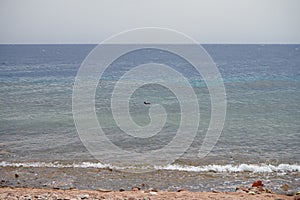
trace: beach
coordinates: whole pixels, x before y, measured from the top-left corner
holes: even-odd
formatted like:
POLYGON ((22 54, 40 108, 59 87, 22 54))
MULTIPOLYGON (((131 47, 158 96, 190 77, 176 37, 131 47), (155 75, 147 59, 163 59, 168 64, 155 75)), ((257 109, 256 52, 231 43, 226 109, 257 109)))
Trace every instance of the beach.
MULTIPOLYGON (((22 167, 24 166, 12 167, 7 166, 0 168, 0 199, 129 199, 213 199, 293 199, 299 196, 295 196, 300 186, 295 183, 292 185, 285 184, 281 186, 276 183, 269 180, 255 181, 261 177, 257 174, 245 173, 231 173, 232 179, 224 176, 224 173, 208 172, 202 174, 196 173, 161 170, 149 173, 127 173, 107 168, 103 169, 96 168, 48 167, 22 167)), ((295 173, 294 176, 299 176, 299 173, 295 173)))
POLYGON ((296 197, 288 196, 277 194, 250 194, 244 193, 222 192, 191 192, 187 191, 175 192, 160 191, 156 192, 140 191, 111 191, 107 192, 105 191, 79 190, 74 189, 70 190, 45 189, 27 188, 13 188, 5 187, 0 189, 0 199, 41 199, 63 199, 67 200, 76 199, 116 199, 120 200, 124 199, 131 200, 135 200, 142 199, 140 200, 177 199, 201 199, 206 200, 221 199, 236 200, 240 199, 249 200, 273 200, 277 199, 292 200, 296 199, 296 197))

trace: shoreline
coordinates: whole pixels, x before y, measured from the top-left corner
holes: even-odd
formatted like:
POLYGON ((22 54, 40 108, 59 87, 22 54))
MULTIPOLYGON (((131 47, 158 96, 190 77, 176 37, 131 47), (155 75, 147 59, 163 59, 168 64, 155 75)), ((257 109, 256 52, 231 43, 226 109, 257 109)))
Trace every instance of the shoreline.
POLYGON ((205 172, 206 173, 178 171, 160 170, 149 173, 129 173, 108 169, 84 168, 68 168, 34 167, 14 167, 8 166, 6 167, 0 167, 0 188, 34 188, 42 190, 45 189, 51 191, 71 191, 75 190, 84 191, 86 190, 91 191, 103 190, 108 191, 131 191, 133 187, 138 187, 141 191, 145 191, 153 189, 160 192, 176 192, 183 189, 192 193, 215 191, 219 193, 243 193, 253 192, 257 193, 280 194, 285 195, 289 193, 295 193, 299 191, 300 187, 298 180, 300 174, 297 172, 286 174, 269 173, 265 174, 244 172, 240 173, 227 173, 205 172), (262 180, 261 188, 254 188, 250 186, 257 180, 262 180), (240 191, 236 190, 240 187, 240 191))
POLYGON ((0 199, 42 199, 75 199, 120 199, 135 200, 142 199, 140 200, 171 199, 201 199, 205 200, 214 199, 237 199, 254 200, 258 199, 262 200, 281 199, 289 200, 300 199, 300 195, 294 196, 287 196, 282 194, 266 193, 257 194, 255 193, 231 192, 219 192, 215 191, 211 192, 194 192, 183 190, 175 192, 163 191, 135 190, 137 191, 123 191, 89 190, 83 190, 73 189, 63 190, 59 189, 37 188, 29 188, 7 187, 0 187, 0 199))

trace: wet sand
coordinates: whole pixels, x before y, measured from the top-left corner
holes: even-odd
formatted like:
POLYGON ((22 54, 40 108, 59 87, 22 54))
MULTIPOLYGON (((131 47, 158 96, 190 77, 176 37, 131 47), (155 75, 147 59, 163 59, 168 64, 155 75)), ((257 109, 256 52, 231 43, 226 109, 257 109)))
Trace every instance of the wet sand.
POLYGON ((179 171, 160 170, 149 173, 129 173, 108 169, 84 168, 60 168, 38 167, 0 167, 0 187, 40 188, 49 189, 56 188, 65 190, 75 188, 81 190, 96 190, 99 188, 104 188, 110 190, 117 191, 121 189, 128 190, 135 186, 139 186, 144 190, 151 188, 156 188, 160 191, 168 191, 175 192, 180 189, 186 189, 195 192, 203 192, 216 190, 223 192, 235 192, 236 187, 250 187, 253 182, 257 180, 263 180, 265 187, 275 193, 282 194, 286 194, 281 188, 282 185, 288 185, 287 190, 292 190, 299 191, 300 187, 299 183, 300 173, 296 172, 279 176, 276 173, 272 174, 250 173, 246 172, 242 173, 218 173, 212 172, 198 173, 179 171))
POLYGON ((16 188, 4 187, 0 189, 0 199, 54 199, 63 199, 67 200, 76 199, 116 199, 139 200, 137 199, 145 200, 149 199, 153 200, 158 199, 201 199, 205 200, 212 199, 228 199, 232 200, 236 199, 253 200, 259 199, 260 200, 271 200, 278 199, 291 200, 295 199, 295 197, 276 194, 263 193, 261 194, 255 194, 232 192, 192 192, 188 191, 174 192, 160 191, 156 192, 148 191, 103 191, 81 190, 73 189, 69 190, 47 189, 25 188, 16 188))
MULTIPOLYGON (((0 199, 85 199, 125 199, 130 200, 139 199, 143 200, 150 199, 278 199, 294 199, 295 197, 286 196, 289 190, 294 193, 300 190, 298 184, 284 184, 281 182, 276 183, 274 178, 272 181, 264 181, 260 174, 240 173, 226 175, 212 172, 208 173, 194 173, 160 170, 154 172, 141 174, 126 173, 109 169, 81 168, 60 168, 38 167, 0 167, 0 199), (254 180, 262 180, 265 185, 261 188, 251 187, 254 180), (285 186, 280 187, 279 183, 285 186), (278 190, 274 190, 277 186, 278 190)), ((295 171, 297 178, 299 173, 295 171)), ((300 194, 297 196, 300 200, 300 194)))

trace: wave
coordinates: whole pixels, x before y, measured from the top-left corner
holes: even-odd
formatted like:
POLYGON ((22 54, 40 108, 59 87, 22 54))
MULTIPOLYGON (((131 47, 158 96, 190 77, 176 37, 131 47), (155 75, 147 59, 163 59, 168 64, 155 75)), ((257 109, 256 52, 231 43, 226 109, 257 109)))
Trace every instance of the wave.
MULTIPOLYGON (((224 165, 216 165, 194 166, 180 165, 174 164, 170 164, 166 166, 154 166, 154 170, 166 170, 175 171, 198 172, 206 172, 229 173, 245 172, 260 173, 270 173, 277 172, 281 173, 294 172, 300 172, 300 165, 296 164, 280 164, 276 166, 269 164, 259 164, 261 165, 254 164, 250 164, 230 165, 232 164, 224 165)), ((134 166, 126 167, 115 166, 108 164, 97 163, 89 162, 85 162, 68 164, 64 164, 56 162, 23 162, 24 163, 0 161, 0 167, 38 167, 61 168, 87 168, 108 169, 121 170, 128 169, 132 169, 139 168, 134 166)), ((144 168, 149 168, 148 166, 144 168)))
POLYGON ((280 164, 276 166, 275 165, 265 164, 258 165, 254 164, 250 164, 230 165, 232 164, 224 165, 216 165, 196 166, 185 166, 177 165, 171 164, 173 165, 169 165, 162 167, 156 167, 156 169, 171 170, 183 171, 192 172, 244 172, 262 173, 283 172, 300 172, 300 165, 294 164, 280 164))
POLYGON ((64 164, 56 162, 51 163, 41 162, 22 162, 24 163, 8 162, 3 161, 1 162, 0 163, 0 167, 40 167, 59 168, 97 168, 102 169, 109 168, 113 169, 117 168, 113 166, 108 164, 94 163, 90 162, 86 162, 69 164, 64 164))

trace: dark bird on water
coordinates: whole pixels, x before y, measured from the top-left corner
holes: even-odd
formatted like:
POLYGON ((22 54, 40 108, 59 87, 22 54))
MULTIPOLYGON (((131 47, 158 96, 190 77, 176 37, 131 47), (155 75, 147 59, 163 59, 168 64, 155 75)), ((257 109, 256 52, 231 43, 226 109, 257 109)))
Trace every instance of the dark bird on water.
POLYGON ((144 101, 145 106, 146 105, 150 105, 152 103, 144 101))

